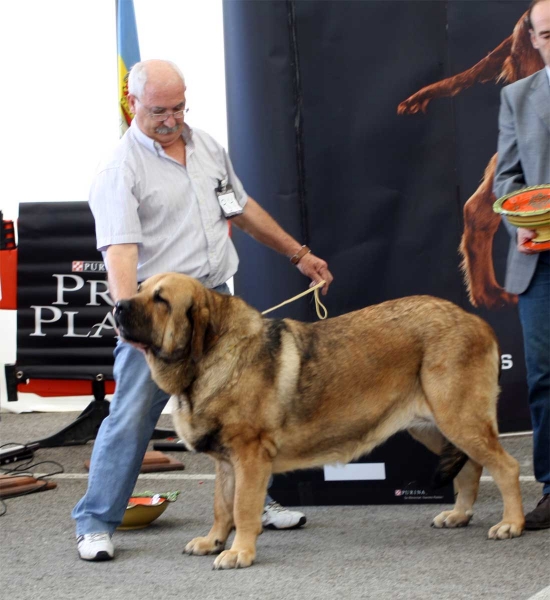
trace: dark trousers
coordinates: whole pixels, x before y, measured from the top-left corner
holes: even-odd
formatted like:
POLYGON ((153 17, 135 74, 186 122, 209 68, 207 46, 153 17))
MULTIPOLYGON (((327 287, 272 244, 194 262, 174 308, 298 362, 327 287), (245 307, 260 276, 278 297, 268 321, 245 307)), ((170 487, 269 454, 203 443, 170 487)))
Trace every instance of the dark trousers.
POLYGON ((540 254, 535 274, 527 290, 519 296, 518 308, 523 334, 530 410, 533 429, 533 444, 534 470, 536 479, 543 484, 543 493, 550 493, 550 250, 540 254))

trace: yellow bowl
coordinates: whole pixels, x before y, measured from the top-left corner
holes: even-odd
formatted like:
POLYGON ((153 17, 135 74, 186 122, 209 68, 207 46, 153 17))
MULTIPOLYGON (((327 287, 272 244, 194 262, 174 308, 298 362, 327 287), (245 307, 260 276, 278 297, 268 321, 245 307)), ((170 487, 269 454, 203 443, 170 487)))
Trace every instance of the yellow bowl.
POLYGON ((550 241, 550 225, 547 226, 534 228, 537 233, 536 237, 531 241, 538 243, 546 242, 550 241))
POLYGON ((523 217, 533 221, 535 217, 541 217, 546 219, 550 213, 550 184, 544 184, 542 185, 527 187, 499 198, 493 205, 493 210, 498 213, 514 217, 523 217))
POLYGON ((161 515, 169 505, 169 501, 166 498, 158 497, 131 497, 121 523, 118 530, 126 530, 141 529, 146 527, 161 515))
POLYGON ((550 226, 550 212, 543 215, 533 217, 523 216, 515 216, 507 215, 508 221, 513 225, 518 227, 531 228, 531 229, 539 227, 550 226))

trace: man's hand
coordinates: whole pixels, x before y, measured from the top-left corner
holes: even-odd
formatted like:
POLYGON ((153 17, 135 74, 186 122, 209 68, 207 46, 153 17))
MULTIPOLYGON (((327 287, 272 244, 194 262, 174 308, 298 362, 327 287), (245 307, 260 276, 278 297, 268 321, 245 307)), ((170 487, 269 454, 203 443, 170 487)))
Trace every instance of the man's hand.
POLYGON ((537 252, 528 248, 527 248, 522 244, 533 239, 537 236, 537 232, 534 230, 522 228, 518 228, 517 233, 517 248, 519 252, 526 254, 534 254, 537 252))
POLYGON ((333 280, 333 277, 328 268, 327 262, 323 260, 311 253, 308 253, 302 257, 296 266, 302 274, 308 277, 312 280, 311 287, 324 280, 326 282, 322 289, 322 294, 326 296, 329 286, 333 280))
MULTIPOLYGON (((280 253, 290 258, 300 251, 301 246, 296 240, 283 230, 275 220, 253 199, 249 197, 243 213, 233 218, 231 222, 259 242, 280 253)), ((327 281, 322 290, 323 296, 327 293, 329 286, 333 279, 326 262, 312 254, 308 253, 302 257, 296 266, 300 272, 311 279, 313 286, 323 280, 327 281)))

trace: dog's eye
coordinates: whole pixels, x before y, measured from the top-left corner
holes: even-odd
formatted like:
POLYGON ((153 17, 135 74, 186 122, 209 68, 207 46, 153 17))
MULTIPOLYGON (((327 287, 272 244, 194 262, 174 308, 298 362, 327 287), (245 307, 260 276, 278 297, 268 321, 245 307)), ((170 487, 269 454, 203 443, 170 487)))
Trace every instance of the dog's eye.
POLYGON ((140 283, 137 288, 137 291, 138 293, 141 292, 141 287, 142 287, 140 283))
POLYGON ((153 298, 154 302, 164 303, 164 304, 168 305, 168 301, 164 298, 163 298, 158 290, 154 292, 154 294, 153 298))

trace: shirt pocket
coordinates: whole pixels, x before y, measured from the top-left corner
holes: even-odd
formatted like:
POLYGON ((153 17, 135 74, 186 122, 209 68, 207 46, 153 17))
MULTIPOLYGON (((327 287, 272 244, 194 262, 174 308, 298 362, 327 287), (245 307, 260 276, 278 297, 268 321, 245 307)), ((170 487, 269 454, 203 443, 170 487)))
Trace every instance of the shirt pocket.
POLYGON ((208 198, 209 202, 209 206, 218 218, 223 217, 223 213, 218 198, 217 191, 220 187, 220 185, 225 186, 229 184, 228 174, 225 170, 213 166, 205 170, 205 174, 204 183, 205 187, 204 191, 208 198))

